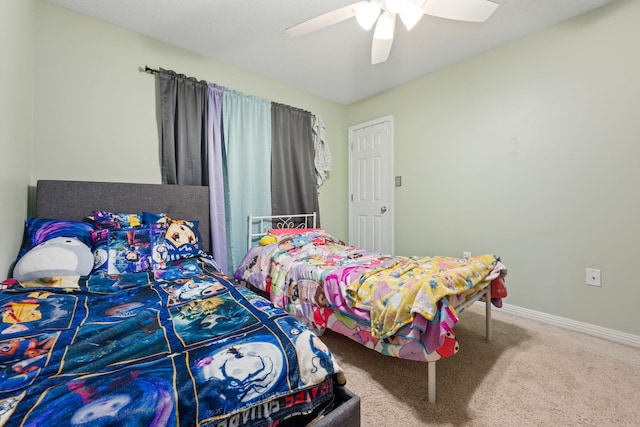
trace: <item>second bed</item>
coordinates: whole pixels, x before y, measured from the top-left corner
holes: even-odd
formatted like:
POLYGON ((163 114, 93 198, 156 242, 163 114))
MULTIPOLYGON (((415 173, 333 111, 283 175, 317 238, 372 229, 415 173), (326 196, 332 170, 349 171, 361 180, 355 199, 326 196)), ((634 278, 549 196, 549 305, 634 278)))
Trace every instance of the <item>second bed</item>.
POLYGON ((438 256, 420 257, 406 257, 382 255, 347 245, 324 230, 315 227, 315 214, 277 216, 249 216, 249 249, 234 275, 236 279, 268 295, 272 302, 300 319, 320 333, 328 328, 384 355, 429 363, 428 400, 434 404, 436 398, 435 361, 457 353, 459 346, 453 329, 463 309, 479 300, 485 300, 487 340, 491 340, 491 305, 501 306, 501 300, 506 294, 504 283, 506 268, 496 255, 491 254, 467 258, 458 258, 438 256))

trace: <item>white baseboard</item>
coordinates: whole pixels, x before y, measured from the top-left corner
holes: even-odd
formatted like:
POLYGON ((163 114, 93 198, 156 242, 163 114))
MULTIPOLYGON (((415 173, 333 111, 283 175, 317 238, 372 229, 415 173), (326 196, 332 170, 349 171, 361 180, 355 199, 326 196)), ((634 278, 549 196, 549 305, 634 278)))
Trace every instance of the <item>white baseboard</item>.
MULTIPOLYGON (((566 318, 503 303, 503 308, 493 310, 504 312, 566 329, 617 342, 636 347, 640 347, 640 336, 614 330, 583 322, 573 320, 566 318)), ((477 304, 484 306, 484 302, 477 302, 477 304)))

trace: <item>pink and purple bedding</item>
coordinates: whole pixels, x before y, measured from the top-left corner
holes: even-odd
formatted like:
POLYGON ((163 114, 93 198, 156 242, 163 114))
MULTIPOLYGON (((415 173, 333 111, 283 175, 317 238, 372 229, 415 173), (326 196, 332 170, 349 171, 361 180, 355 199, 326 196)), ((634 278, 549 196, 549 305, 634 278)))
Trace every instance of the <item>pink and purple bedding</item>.
POLYGON ((275 242, 250 248, 233 277, 269 294, 273 303, 299 318, 320 333, 329 328, 383 354, 420 361, 434 361, 457 352, 458 345, 452 328, 458 320, 457 306, 469 296, 483 290, 493 280, 504 276, 506 270, 496 255, 486 255, 464 259, 441 257, 390 257, 349 246, 322 230, 303 231, 290 235, 280 233, 275 242))

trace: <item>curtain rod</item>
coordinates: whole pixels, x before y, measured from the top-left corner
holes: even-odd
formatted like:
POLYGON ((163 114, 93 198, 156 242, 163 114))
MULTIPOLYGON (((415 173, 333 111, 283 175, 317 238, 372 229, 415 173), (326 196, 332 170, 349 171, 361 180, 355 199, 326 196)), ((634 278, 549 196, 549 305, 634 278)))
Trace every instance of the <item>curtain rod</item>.
POLYGON ((145 67, 143 71, 150 74, 158 74, 159 72, 160 71, 149 67, 145 65, 145 67))
MULTIPOLYGON (((145 65, 144 69, 141 67, 139 67, 140 72, 144 72, 143 71, 150 74, 159 74, 159 70, 157 69, 150 68, 149 66, 145 65)), ((196 81, 204 81, 194 77, 188 77, 186 78, 192 79, 196 81)), ((176 74, 183 77, 187 77, 182 74, 176 74)))
MULTIPOLYGON (((141 66, 138 70, 143 71, 150 74, 159 74, 159 70, 148 67, 150 66, 145 65, 144 70, 141 66)), ((302 109, 300 110, 307 112, 311 114, 311 113, 306 110, 302 109)), ((285 104, 284 104, 280 104, 282 105, 289 106, 285 104)), ((300 109, 297 107, 293 107, 291 108, 296 108, 300 109)))

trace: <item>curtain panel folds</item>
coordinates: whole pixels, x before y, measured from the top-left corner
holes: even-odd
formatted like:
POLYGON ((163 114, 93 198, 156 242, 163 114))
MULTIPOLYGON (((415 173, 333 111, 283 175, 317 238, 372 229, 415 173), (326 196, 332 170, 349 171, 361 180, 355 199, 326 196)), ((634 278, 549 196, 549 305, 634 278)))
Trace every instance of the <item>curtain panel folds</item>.
POLYGON ((247 250, 248 218, 249 214, 260 215, 269 214, 271 206, 271 101, 226 89, 223 95, 223 125, 225 158, 224 166, 226 174, 225 193, 227 220, 227 233, 229 237, 227 258, 230 270, 238 266, 247 250))
POLYGON ((208 106, 207 129, 208 168, 209 182, 210 206, 211 252, 213 256, 225 274, 230 274, 227 253, 228 249, 226 228, 225 195, 224 184, 225 180, 223 167, 224 161, 224 144, 222 126, 223 100, 224 88, 212 83, 208 83, 208 106))
POLYGON ((169 70, 159 69, 159 75, 162 123, 162 162, 161 173, 163 183, 185 185, 208 185, 207 148, 207 122, 208 88, 207 83, 169 70))
POLYGON ((230 275, 239 264, 247 250, 248 215, 290 214, 319 212, 316 155, 318 141, 317 128, 314 133, 314 116, 306 111, 239 92, 167 70, 159 69, 161 116, 162 183, 168 184, 209 186, 212 255, 223 272, 230 275))
POLYGON ((272 143, 271 156, 271 209, 273 215, 292 214, 298 214, 314 212, 318 212, 317 223, 319 227, 319 207, 315 171, 315 155, 312 125, 314 119, 312 114, 303 110, 282 104, 271 103, 271 139, 272 143))

